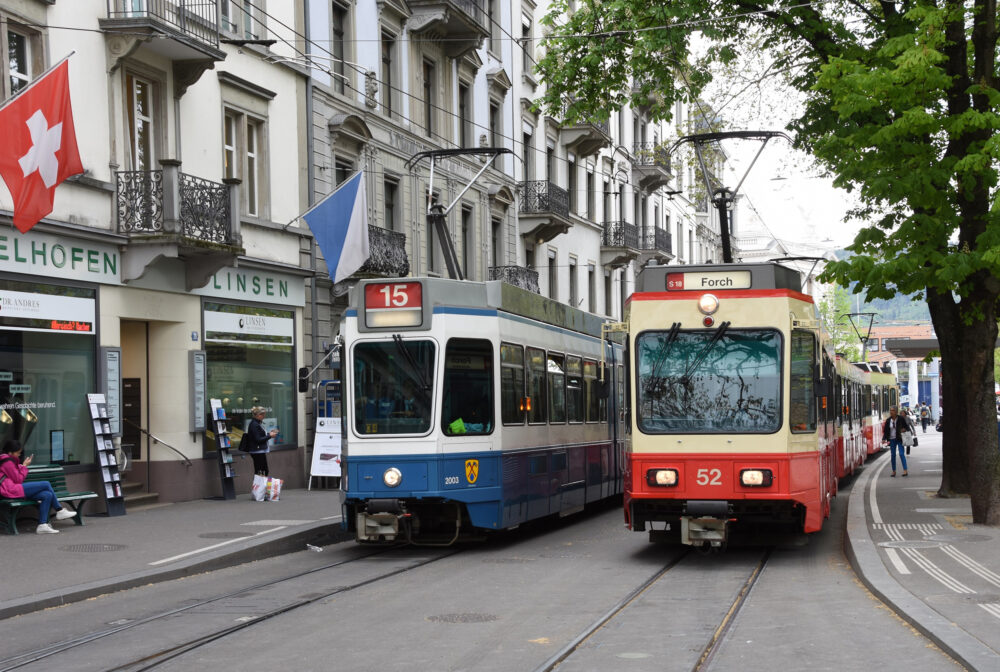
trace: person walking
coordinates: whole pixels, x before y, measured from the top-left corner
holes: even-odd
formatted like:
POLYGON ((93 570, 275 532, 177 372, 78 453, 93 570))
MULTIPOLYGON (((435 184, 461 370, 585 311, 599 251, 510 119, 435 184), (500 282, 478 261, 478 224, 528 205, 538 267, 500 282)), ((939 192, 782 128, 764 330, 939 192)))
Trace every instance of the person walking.
POLYGON ((263 407, 255 406, 251 410, 251 420, 247 429, 252 443, 252 448, 248 451, 253 461, 254 473, 265 476, 269 475, 267 456, 269 449, 269 439, 277 437, 278 429, 273 429, 267 432, 261 423, 267 411, 263 407))
POLYGON ((927 432, 927 427, 930 421, 930 410, 926 403, 927 402, 921 402, 919 410, 919 416, 922 427, 922 432, 925 433, 927 432))
POLYGON ((36 499, 39 503, 39 523, 36 529, 36 534, 52 534, 60 532, 49 524, 50 509, 54 508, 56 512, 56 520, 65 520, 76 516, 77 512, 64 509, 58 500, 49 481, 24 482, 28 472, 28 467, 33 460, 33 455, 21 459, 23 448, 20 442, 11 439, 4 444, 2 454, 0 454, 0 496, 15 499, 36 499))
POLYGON ((899 414, 896 406, 890 406, 890 416, 885 421, 883 425, 883 438, 888 443, 891 457, 891 476, 895 478, 896 472, 896 453, 898 450, 904 477, 908 475, 907 464, 902 442, 902 436, 903 432, 911 430, 907 421, 903 416, 899 414))

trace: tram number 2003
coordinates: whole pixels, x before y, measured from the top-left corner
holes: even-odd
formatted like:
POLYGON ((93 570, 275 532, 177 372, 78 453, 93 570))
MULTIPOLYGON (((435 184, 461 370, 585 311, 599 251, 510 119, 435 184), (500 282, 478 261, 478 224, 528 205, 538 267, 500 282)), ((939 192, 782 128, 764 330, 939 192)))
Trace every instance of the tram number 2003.
POLYGON ((697 469, 696 476, 696 484, 704 486, 709 486, 722 485, 721 476, 722 478, 722 470, 717 468, 708 469, 708 468, 697 469))
POLYGON ((444 485, 458 485, 460 481, 459 476, 446 476, 444 479, 444 485))

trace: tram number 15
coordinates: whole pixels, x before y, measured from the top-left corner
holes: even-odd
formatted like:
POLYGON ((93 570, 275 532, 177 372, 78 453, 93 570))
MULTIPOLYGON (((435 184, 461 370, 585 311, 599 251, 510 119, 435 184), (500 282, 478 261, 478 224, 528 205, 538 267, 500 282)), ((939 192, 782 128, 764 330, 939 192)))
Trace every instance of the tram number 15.
POLYGON ((708 468, 697 469, 696 476, 696 484, 704 486, 709 486, 722 485, 721 478, 722 474, 722 470, 717 468, 708 469, 708 468))
POLYGON ((386 307, 392 306, 401 307, 406 305, 408 301, 408 296, 406 290, 408 285, 402 284, 396 284, 394 285, 384 285, 377 291, 383 295, 386 307))

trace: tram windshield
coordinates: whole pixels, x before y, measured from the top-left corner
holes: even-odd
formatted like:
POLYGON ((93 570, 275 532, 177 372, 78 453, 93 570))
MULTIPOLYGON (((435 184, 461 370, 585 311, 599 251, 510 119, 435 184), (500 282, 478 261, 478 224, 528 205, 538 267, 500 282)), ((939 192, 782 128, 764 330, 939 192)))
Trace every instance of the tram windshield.
POLYGON ((725 323, 716 330, 682 331, 678 325, 669 331, 654 331, 641 333, 636 340, 637 364, 636 416, 639 429, 647 433, 773 433, 779 429, 781 422, 780 402, 781 336, 778 331, 767 329, 727 329, 725 323))
POLYGON ((424 434, 431 428, 432 411, 433 370, 435 351, 435 345, 429 340, 409 341, 399 339, 391 342, 378 342, 358 343, 353 350, 354 378, 353 382, 355 431, 361 435, 386 434, 424 434))

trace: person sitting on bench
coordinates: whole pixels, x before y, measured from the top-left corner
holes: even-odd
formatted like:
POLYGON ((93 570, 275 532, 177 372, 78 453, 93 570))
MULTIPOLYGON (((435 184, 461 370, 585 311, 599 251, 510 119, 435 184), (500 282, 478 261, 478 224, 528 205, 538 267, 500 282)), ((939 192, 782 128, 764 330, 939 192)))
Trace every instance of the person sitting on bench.
POLYGON ((40 481, 24 483, 33 455, 21 460, 23 448, 17 440, 9 440, 4 444, 0 460, 0 496, 13 499, 36 499, 39 503, 39 523, 36 529, 36 534, 48 534, 59 533, 48 522, 51 507, 56 509, 56 520, 64 520, 74 517, 78 512, 62 508, 49 481, 40 481))

